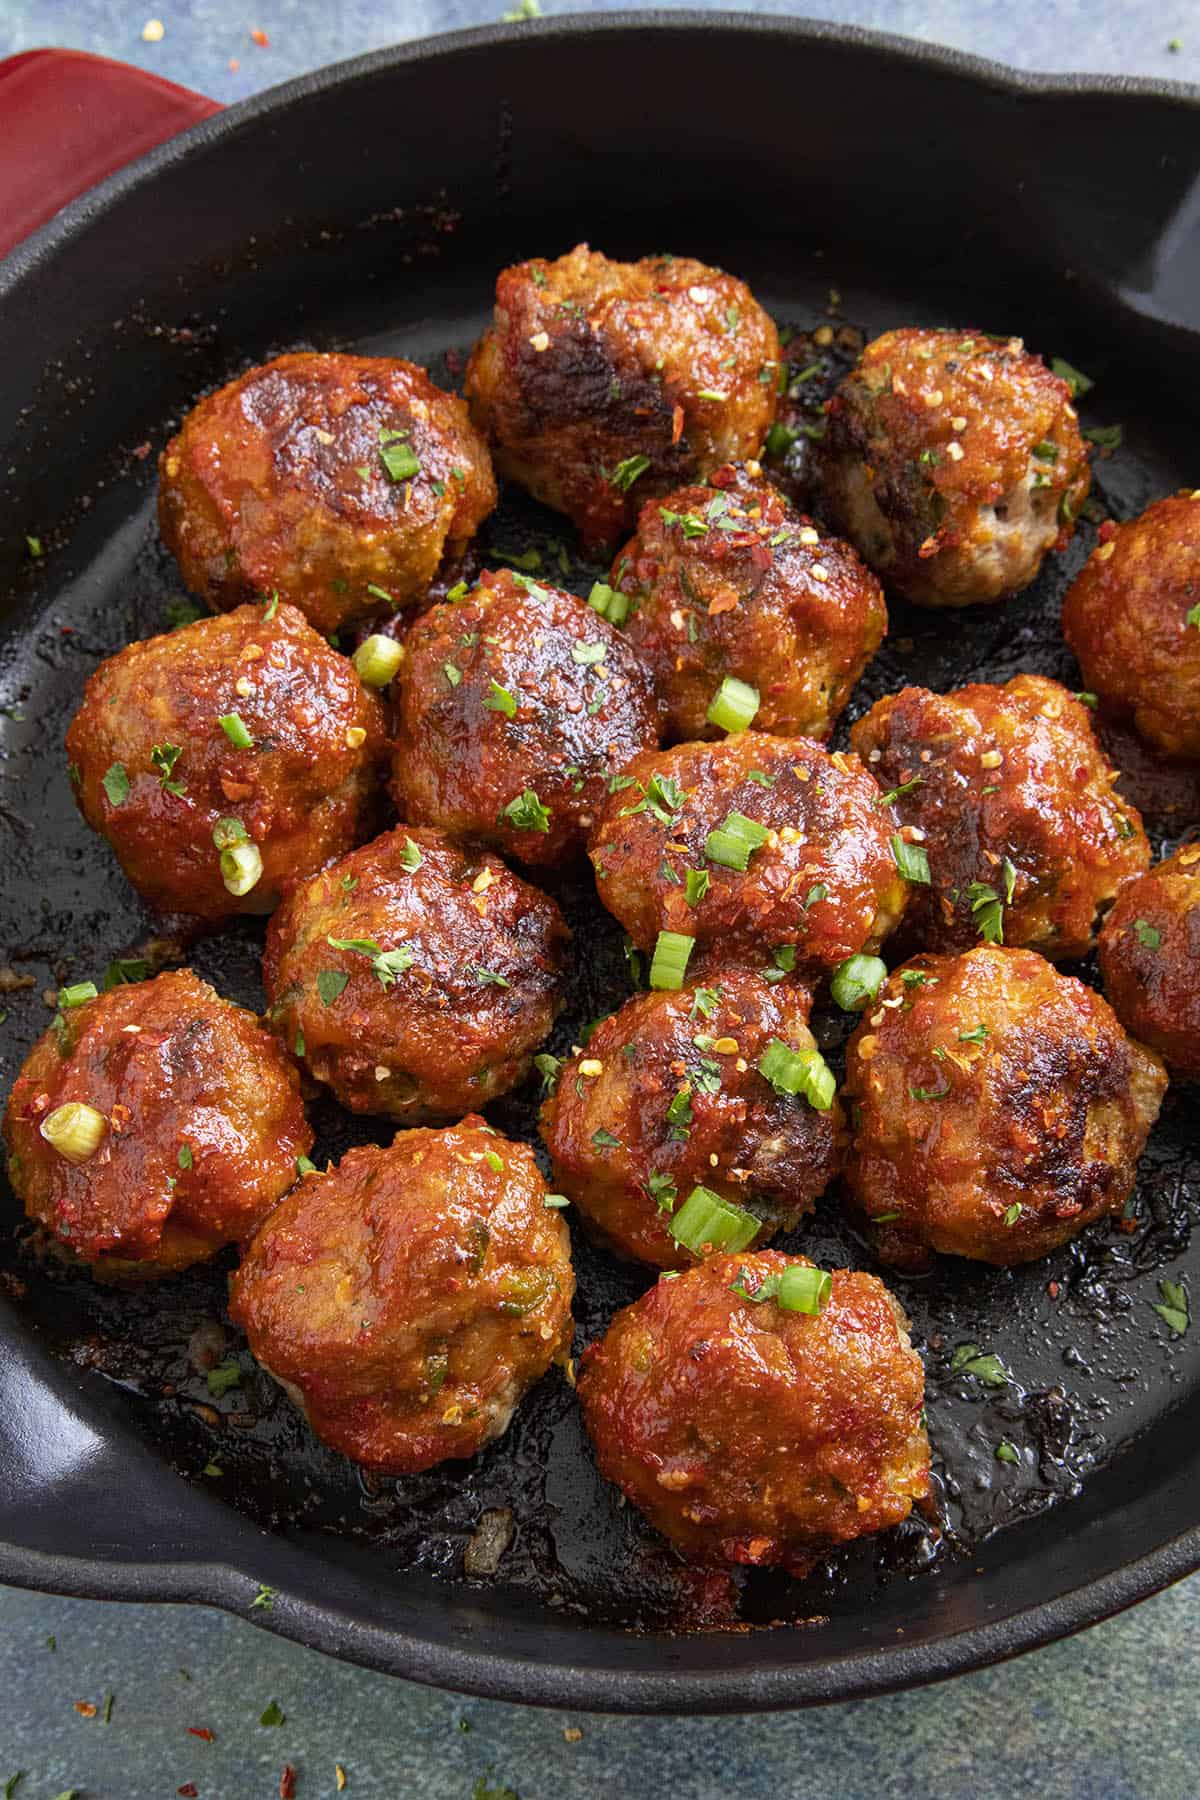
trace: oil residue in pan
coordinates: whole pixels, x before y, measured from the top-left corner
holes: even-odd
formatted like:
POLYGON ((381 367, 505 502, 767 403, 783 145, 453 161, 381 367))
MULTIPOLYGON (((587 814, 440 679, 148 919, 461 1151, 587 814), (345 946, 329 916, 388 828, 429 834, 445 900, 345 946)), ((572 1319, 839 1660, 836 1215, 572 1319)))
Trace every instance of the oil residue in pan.
MULTIPOLYGON (((925 1363, 936 1478, 935 1504, 898 1530, 833 1557, 801 1584, 769 1571, 746 1575, 687 1569, 595 1471, 569 1384, 554 1370, 520 1408, 507 1436, 468 1464, 450 1463, 413 1478, 372 1479, 317 1444, 275 1384, 254 1365, 223 1311, 228 1262, 127 1293, 39 1265, 18 1234, 0 1233, 0 1277, 57 1355, 120 1391, 139 1432, 178 1470, 271 1529, 319 1538, 322 1555, 365 1546, 393 1572, 416 1567, 455 1581, 483 1513, 511 1513, 514 1531, 495 1578, 550 1606, 633 1628, 684 1628, 800 1619, 860 1609, 878 1583, 917 1579, 937 1559, 969 1554, 988 1534, 1065 1500, 1182 1396, 1188 1350, 1154 1311, 1160 1277, 1178 1278, 1200 1194, 1200 1149, 1195 1090, 1171 1089, 1125 1219, 1097 1228, 1046 1260, 1010 1271, 942 1259, 928 1276, 889 1274, 925 1363), (236 1358, 238 1382, 213 1395, 206 1370, 236 1358)), ((190 943, 142 913, 111 858, 75 817, 60 744, 87 672, 127 640, 168 628, 187 598, 157 540, 148 503, 46 614, 22 649, 0 807, 9 865, 30 875, 6 881, 0 904, 1 986, 33 974, 35 984, 0 995, 0 1076, 6 1089, 48 1015, 42 989, 93 975, 157 937, 156 954, 190 962, 223 993, 258 1008, 261 926, 249 921, 190 943)), ((1077 676, 1059 633, 1060 594, 1094 543, 1095 524, 1085 519, 1071 547, 1016 601, 950 617, 893 604, 890 636, 855 693, 836 740, 880 696, 910 682, 938 689, 1033 669, 1073 684, 1077 676)), ((576 959, 569 1006, 548 1047, 560 1051, 630 991, 620 931, 599 906, 587 872, 573 872, 555 889, 586 955, 576 959)), ((803 501, 809 425, 819 428, 820 402, 860 341, 853 328, 818 317, 788 345, 793 371, 819 369, 800 384, 790 422, 800 429, 781 480, 803 501)), ((539 548, 546 576, 585 593, 602 569, 578 561, 564 523, 511 491, 483 533, 484 562, 539 548)), ((1159 852, 1200 822, 1197 778, 1159 770, 1125 737, 1110 744, 1159 852)), ((578 1285, 576 1353, 604 1330, 613 1312, 645 1289, 649 1275, 594 1248, 572 1219, 578 1285)), ((1174 484, 1159 466, 1125 452, 1096 464, 1093 512, 1126 518, 1174 484)), ((867 1247, 848 1227, 832 1192, 802 1229, 780 1241, 827 1267, 873 1265, 867 1247)), ((322 1099, 313 1107, 319 1161, 391 1134, 385 1122, 356 1120, 322 1099)), ((536 1143, 538 1080, 487 1110, 499 1128, 536 1143)), ((813 1023, 838 1072, 849 1020, 826 1008, 813 1023)), ((462 360, 451 352, 433 376, 451 386, 462 360)))

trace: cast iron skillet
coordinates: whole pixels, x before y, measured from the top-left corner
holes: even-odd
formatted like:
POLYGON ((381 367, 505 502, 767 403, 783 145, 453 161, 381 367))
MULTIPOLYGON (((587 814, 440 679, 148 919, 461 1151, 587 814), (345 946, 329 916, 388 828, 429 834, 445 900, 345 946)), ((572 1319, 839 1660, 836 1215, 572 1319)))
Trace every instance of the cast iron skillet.
MULTIPOLYGON (((162 628, 179 580, 154 540, 152 455, 199 390, 279 348, 302 343, 404 352, 447 378, 484 321, 497 268, 586 238, 616 255, 683 249, 741 273, 780 320, 811 331, 831 307, 865 330, 913 320, 1018 332, 1094 376, 1092 420, 1124 422, 1127 448, 1097 468, 1100 505, 1117 517, 1197 478, 1191 399, 1200 389, 1200 112, 1194 92, 1135 83, 1023 80, 977 62, 861 33, 761 18, 639 14, 478 31, 371 56, 298 81, 201 124, 71 206, 0 268, 2 698, 22 716, 4 719, 0 945, 34 987, 1 998, 0 1075, 6 1087, 47 1015, 42 989, 96 974, 157 931, 71 806, 60 738, 88 670, 131 637, 162 628)), ((365 1482, 314 1443, 247 1358, 243 1385, 213 1406, 185 1351, 193 1329, 220 1314, 222 1270, 118 1297, 41 1269, 11 1235, 18 1209, 0 1203, 0 1579, 79 1594, 220 1604, 323 1650, 414 1678, 511 1699, 624 1710, 747 1710, 838 1699, 929 1681, 1044 1643, 1142 1597, 1200 1564, 1200 1405, 1194 1337, 1175 1341, 1153 1308, 1159 1278, 1183 1279, 1200 1182, 1194 1090, 1173 1089, 1146 1163, 1134 1218, 1015 1273, 943 1263, 930 1279, 896 1281, 926 1361, 939 1482, 937 1515, 834 1561, 805 1583, 691 1577, 595 1476, 568 1388, 552 1374, 524 1406, 507 1438, 475 1461, 402 1482, 365 1482), (494 1581, 464 1580, 462 1552, 482 1510, 510 1506, 517 1535, 494 1581), (998 1354, 1011 1378, 994 1387, 950 1367, 964 1342, 998 1354), (1018 1465, 996 1462, 1001 1437, 1018 1447, 1018 1465)), ((935 686, 1038 668, 1078 684, 1058 635, 1058 596, 1094 539, 1094 521, 1056 567, 1016 603, 952 618, 895 607, 890 638, 850 711, 913 678, 935 686)), ((570 875, 561 884, 582 948, 572 1010, 555 1046, 626 991, 618 934, 570 875)), ((646 1281, 578 1240, 581 1344, 646 1281)), ((255 1004, 258 928, 248 924, 191 946, 190 960, 229 994, 255 1004)), ((592 578, 560 523, 510 495, 486 536, 497 550, 562 541, 576 587, 592 578)), ((1198 822, 1194 783, 1147 779, 1135 761, 1131 779, 1158 849, 1198 822)), ((824 1265, 869 1262, 828 1196, 802 1243, 824 1265)), ((324 1108, 316 1118, 329 1154, 373 1132, 324 1108)), ((530 1133, 533 1087, 493 1110, 498 1125, 530 1133)))

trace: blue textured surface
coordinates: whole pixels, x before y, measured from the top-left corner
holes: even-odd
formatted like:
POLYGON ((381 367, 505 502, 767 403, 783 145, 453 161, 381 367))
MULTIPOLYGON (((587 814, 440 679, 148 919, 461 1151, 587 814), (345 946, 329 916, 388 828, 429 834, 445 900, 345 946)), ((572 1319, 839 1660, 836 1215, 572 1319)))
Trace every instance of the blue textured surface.
MULTIPOLYGON (((23 1769, 13 1800, 52 1800, 74 1786, 81 1800, 159 1800, 192 1781, 201 1800, 256 1800, 276 1794, 285 1762, 297 1769, 297 1800, 321 1800, 336 1793, 335 1763, 345 1765, 347 1800, 467 1800, 480 1776, 529 1800, 607 1800, 613 1795, 671 1792, 673 1800, 773 1800, 817 1790, 835 1800, 917 1795, 984 1800, 1026 1791, 1074 1800, 1182 1800, 1200 1793, 1200 1747, 1191 1653, 1200 1625, 1200 1576, 1113 1622, 1019 1662, 930 1691, 784 1717, 685 1721, 574 1717, 442 1695, 335 1664, 210 1610, 106 1605, 0 1590, 0 1786, 23 1769), (272 1699, 287 1717, 274 1729, 257 1722, 272 1699), (78 1700, 102 1709, 90 1720, 73 1710, 78 1700), (212 1729, 211 1745, 189 1735, 188 1726, 212 1729), (108 1693, 115 1695, 110 1722, 101 1716, 108 1693)), ((421 0, 381 5, 362 0, 142 0, 0 0, 0 55, 48 43, 81 48, 131 61, 227 102, 320 64, 403 39, 495 19, 505 0, 421 0), (157 15, 166 27, 161 43, 143 42, 142 23, 157 15), (251 27, 269 34, 268 48, 253 43, 251 27)), ((1003 0, 903 0, 892 6, 844 3, 807 6, 808 14, 927 38, 1026 68, 1200 78, 1200 12, 1194 0, 1010 6, 1003 0)))

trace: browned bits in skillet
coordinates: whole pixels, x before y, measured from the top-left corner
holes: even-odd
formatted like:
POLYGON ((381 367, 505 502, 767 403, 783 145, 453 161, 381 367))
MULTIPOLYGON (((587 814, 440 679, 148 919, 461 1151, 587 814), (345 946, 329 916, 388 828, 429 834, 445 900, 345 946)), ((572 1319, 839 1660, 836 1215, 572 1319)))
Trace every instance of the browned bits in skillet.
POLYGON ((422 600, 444 555, 461 549, 496 505, 496 489, 486 445, 471 424, 463 401, 433 385, 424 370, 404 360, 301 352, 254 368, 198 403, 160 457, 159 520, 164 541, 177 558, 187 587, 218 609, 278 592, 326 634, 369 612, 422 600))
POLYGON ((721 464, 757 453, 775 416, 780 348, 775 326, 741 281, 693 259, 661 256, 620 264, 582 245, 555 261, 537 259, 505 269, 497 279, 495 321, 473 351, 465 382, 473 418, 489 436, 498 469, 546 504, 570 516, 591 548, 609 546, 632 525, 646 498, 701 479, 721 464))
POLYGON ((958 956, 920 955, 896 972, 849 1042, 844 1097, 852 1124, 845 1178, 855 1214, 874 1230, 875 1248, 882 1260, 909 1268, 925 1266, 932 1250, 1006 1266, 1045 1256, 1097 1219, 1119 1212, 1133 1189, 1138 1161, 1168 1085, 1159 1057, 1127 1036, 1105 999, 1029 950, 984 945, 958 956))
POLYGON ((1197 488, 1160 500, 1131 522, 1102 528, 1101 540, 1068 591, 1063 606, 1063 631, 1081 666, 1085 684, 1113 716, 1131 721, 1145 741, 1162 756, 1200 760, 1200 492, 1197 488))
POLYGON ((652 950, 661 929, 696 938, 689 979, 730 960, 820 974, 861 949, 874 949, 894 926, 904 906, 906 886, 898 871, 892 844, 898 823, 856 756, 829 752, 810 740, 748 732, 716 744, 688 744, 641 755, 629 763, 602 809, 589 848, 601 899, 641 950, 652 950), (767 840, 751 852, 744 872, 716 861, 705 847, 733 812, 767 832, 767 840))
POLYGON ((232 1282, 231 1316, 246 1330, 254 1356, 284 1385, 322 1441, 361 1464, 386 1473, 415 1473, 450 1458, 467 1458, 504 1432, 523 1394, 571 1345, 573 1280, 568 1233, 559 1212, 546 1205, 546 1186, 529 1148, 500 1136, 473 1114, 449 1129, 402 1131, 389 1147, 354 1148, 327 1174, 310 1174, 258 1232, 232 1282))
POLYGON ((89 1264, 99 1280, 162 1275, 211 1256, 227 1243, 245 1241, 297 1177, 296 1161, 314 1142, 300 1101, 298 1076, 272 1036, 244 1009, 224 1000, 186 969, 116 989, 81 1004, 65 1006, 31 1051, 9 1097, 4 1129, 12 1183, 29 1216, 45 1227, 58 1249, 89 1264), (68 1105, 89 1109, 81 1120, 60 1113, 68 1105))
POLYGON ((711 701, 727 676, 756 688, 760 699, 753 728, 786 736, 828 737, 852 688, 884 636, 887 618, 881 585, 849 545, 819 530, 751 466, 715 470, 707 485, 684 488, 642 506, 637 534, 616 557, 610 582, 634 603, 625 634, 651 668, 672 741, 720 737, 721 731, 706 718, 711 701))
POLYGON ((1116 777, 1097 743, 1087 708, 1054 680, 1023 673, 1002 686, 974 684, 943 695, 912 687, 879 701, 851 730, 852 745, 886 791, 896 792, 895 809, 904 823, 923 834, 932 884, 914 889, 905 923, 905 942, 935 951, 965 949, 983 939, 1034 948, 1053 960, 1078 958, 1091 947, 1101 917, 1124 881, 1148 867, 1150 852, 1140 814, 1113 789, 1116 777))
POLYGON ((994 601, 1028 586, 1049 550, 1066 544, 1090 485, 1090 470, 1068 384, 1025 350, 1019 338, 999 340, 977 332, 904 328, 886 333, 867 345, 855 370, 842 382, 829 406, 821 459, 825 500, 832 517, 888 585, 918 604, 947 607, 994 601))
POLYGON ((1154 1048, 1183 1076, 1200 1082, 1200 843, 1191 842, 1122 889, 1099 937, 1099 957, 1106 995, 1122 1023, 1136 1037, 1154 1048))
POLYGON ((410 627, 401 677, 392 785, 400 816, 486 841, 527 864, 553 866, 581 852, 611 779, 635 753, 657 743, 659 726, 646 672, 619 632, 575 595, 502 570, 486 573, 469 595, 431 608, 410 627))
POLYGON ((581 1362, 577 1391, 600 1468, 683 1554, 698 1561, 780 1565, 800 1575, 833 1546, 895 1526, 929 1490, 930 1451, 923 1422, 924 1373, 899 1306, 882 1282, 866 1272, 834 1271, 828 1300, 818 1314, 785 1310, 772 1298, 745 1298, 803 1260, 767 1251, 717 1256, 675 1278, 667 1277, 616 1316, 605 1337, 587 1350, 581 1362))
POLYGON ((270 1018, 286 1046, 353 1112, 384 1114, 409 1124, 456 1117, 513 1088, 561 1009, 567 928, 556 904, 486 851, 464 849, 434 829, 400 826, 299 885, 271 920, 263 968, 270 1018))
POLYGON ((272 909, 283 884, 351 848, 371 827, 386 741, 384 714, 379 700, 364 688, 349 661, 331 649, 294 608, 271 602, 195 622, 173 633, 133 643, 103 663, 89 679, 66 742, 78 804, 87 822, 108 840, 130 881, 151 905, 209 919, 272 909), (222 876, 221 845, 249 845, 261 858, 261 875, 242 895, 231 892, 222 876))
POLYGON ((602 1239, 620 1254, 666 1268, 687 1266, 695 1257, 669 1234, 669 1220, 698 1183, 762 1219, 758 1243, 796 1224, 831 1180, 839 1165, 843 1121, 839 1105, 818 1112, 801 1096, 780 1095, 756 1066, 773 1038, 800 1052, 814 1046, 807 1024, 812 997, 794 981, 771 986, 756 974, 729 970, 714 978, 712 988, 638 994, 595 1028, 584 1049, 566 1062, 542 1111, 542 1133, 552 1158, 554 1178, 602 1239))

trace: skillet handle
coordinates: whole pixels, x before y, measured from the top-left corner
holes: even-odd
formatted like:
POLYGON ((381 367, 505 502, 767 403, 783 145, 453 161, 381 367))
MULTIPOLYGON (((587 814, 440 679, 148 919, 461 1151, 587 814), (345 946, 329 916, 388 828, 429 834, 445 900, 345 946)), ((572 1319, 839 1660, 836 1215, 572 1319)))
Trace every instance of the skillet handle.
POLYGON ((4 122, 4 147, 0 162, 0 256, 4 255, 69 202, 119 168, 169 138, 221 110, 218 103, 137 68, 76 50, 36 49, 0 61, 0 117, 4 122))

